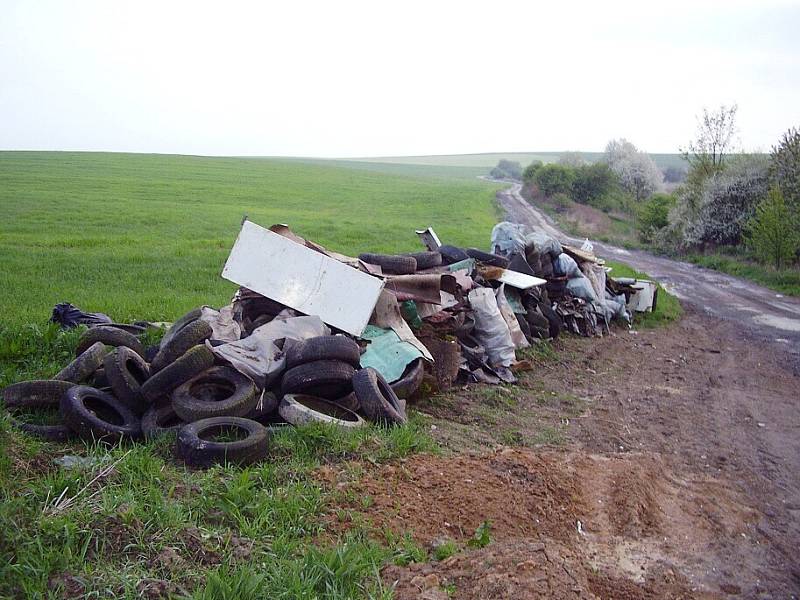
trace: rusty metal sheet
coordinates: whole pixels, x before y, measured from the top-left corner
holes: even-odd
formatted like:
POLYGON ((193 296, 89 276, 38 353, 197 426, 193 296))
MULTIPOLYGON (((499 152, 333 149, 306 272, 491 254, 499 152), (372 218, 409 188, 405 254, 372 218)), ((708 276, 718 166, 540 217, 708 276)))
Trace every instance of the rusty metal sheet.
POLYGON ((394 293, 399 301, 412 300, 436 304, 440 303, 441 297, 442 281, 443 275, 439 274, 415 274, 411 275, 390 275, 385 277, 386 285, 386 289, 394 293))

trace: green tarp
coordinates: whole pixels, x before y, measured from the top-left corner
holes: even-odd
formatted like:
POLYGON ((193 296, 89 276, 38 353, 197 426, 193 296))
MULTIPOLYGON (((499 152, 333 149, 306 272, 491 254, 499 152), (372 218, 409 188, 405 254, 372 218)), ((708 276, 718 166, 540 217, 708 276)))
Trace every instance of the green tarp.
POLYGON ((371 367, 377 370, 389 383, 400 379, 407 365, 417 359, 423 357, 422 353, 412 344, 404 341, 391 329, 386 329, 372 325, 368 325, 360 337, 371 341, 365 352, 361 356, 361 367, 371 367))

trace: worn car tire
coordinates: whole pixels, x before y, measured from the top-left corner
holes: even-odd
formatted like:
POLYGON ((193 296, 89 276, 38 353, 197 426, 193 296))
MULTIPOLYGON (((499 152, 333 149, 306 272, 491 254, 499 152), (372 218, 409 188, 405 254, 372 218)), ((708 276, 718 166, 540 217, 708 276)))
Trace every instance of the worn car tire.
POLYGON ((191 323, 199 319, 202 314, 202 308, 195 308, 185 314, 175 321, 173 323, 161 339, 160 347, 165 347, 181 330, 191 323))
POLYGON ((85 331, 80 337, 76 349, 76 356, 80 355, 90 347, 97 342, 101 342, 106 345, 115 347, 124 346, 129 347, 140 355, 144 357, 144 347, 137 337, 121 329, 109 326, 96 326, 85 331))
POLYGON ((107 323, 102 326, 111 327, 123 330, 133 335, 138 337, 144 334, 147 328, 143 326, 133 324, 115 323, 107 323))
POLYGON ((176 435, 181 427, 186 423, 180 419, 171 403, 169 401, 162 404, 151 406, 143 415, 141 421, 141 427, 143 435, 147 439, 151 439, 165 434, 176 435))
POLYGON ((441 255, 444 264, 453 264, 468 259, 469 255, 462 249, 451 245, 443 245, 439 247, 438 251, 441 255))
POLYGON ((105 369, 102 367, 95 371, 90 381, 91 387, 95 387, 97 389, 106 388, 110 388, 110 383, 109 385, 108 379, 105 374, 105 369))
POLYGON ((355 412, 357 412, 360 408, 357 396, 354 391, 345 396, 332 400, 332 402, 349 410, 355 412))
POLYGON ((443 258, 441 253, 437 251, 423 251, 425 252, 409 253, 405 255, 416 259, 416 270, 422 270, 440 266, 442 263, 443 258))
POLYGON ((196 320, 189 323, 173 336, 169 342, 165 344, 162 343, 158 352, 151 362, 151 370, 153 375, 179 358, 191 348, 202 343, 213 335, 213 330, 210 324, 201 320, 196 320))
POLYGON ((504 257, 494 254, 482 251, 475 248, 466 248, 465 251, 468 256, 484 264, 497 267, 506 268, 509 266, 509 260, 504 257))
POLYGON ((72 382, 76 384, 86 381, 93 376, 98 369, 102 367, 104 359, 110 349, 101 342, 95 342, 80 354, 68 365, 52 378, 58 380, 72 382))
POLYGON ((199 345, 190 349, 180 358, 157 373, 150 376, 141 387, 141 392, 144 398, 148 403, 152 403, 167 395, 179 386, 213 366, 214 360, 214 354, 204 345, 199 345))
POLYGON ((104 362, 104 370, 105 376, 115 396, 124 404, 137 415, 141 415, 147 408, 149 403, 145 401, 141 389, 142 384, 150 377, 150 367, 142 357, 127 347, 119 347, 106 356, 104 362))
POLYGON ((84 438, 114 442, 126 437, 133 438, 139 437, 141 433, 141 426, 139 418, 120 401, 109 394, 88 386, 74 386, 63 395, 60 401, 60 411, 66 425, 77 434, 84 438))
MULTIPOLYGON (((3 389, 3 403, 7 409, 46 409, 59 411, 61 398, 68 390, 76 386, 72 382, 52 380, 36 380, 16 383, 3 389)), ((19 420, 11 416, 11 424, 26 433, 52 441, 62 441, 74 436, 73 430, 63 424, 56 424, 50 425, 27 423, 19 420)))
POLYGON ((263 459, 267 456, 269 433, 263 425, 252 420, 239 417, 217 417, 200 420, 183 426, 178 432, 176 450, 177 455, 191 466, 206 467, 216 464, 233 463, 241 465, 248 465, 263 459), (228 442, 223 442, 206 439, 216 431, 232 429, 240 430, 246 432, 246 437, 228 442))
POLYGON ((345 362, 357 368, 360 364, 360 349, 357 343, 350 338, 340 335, 329 335, 311 338, 296 342, 286 349, 286 368, 290 369, 302 364, 323 360, 335 360, 345 362))
POLYGON ((407 421, 406 413, 401 410, 399 400, 396 395, 381 374, 373 368, 369 367, 356 372, 353 378, 353 387, 358 398, 361 412, 370 420, 374 422, 384 422, 394 424, 401 424, 407 421))
POLYGON ((217 366, 206 370, 175 389, 172 393, 172 404, 179 417, 189 423, 203 419, 218 417, 242 417, 252 411, 259 399, 255 385, 250 378, 229 366, 217 366))
POLYGON ((328 399, 341 397, 352 391, 352 380, 355 370, 352 365, 344 362, 331 360, 320 360, 299 365, 288 370, 284 373, 281 385, 281 390, 283 394, 295 393, 312 395, 328 399))
POLYGON ((389 385, 399 399, 408 399, 420 386, 424 375, 424 363, 421 357, 408 365, 400 379, 389 385))
POLYGON ((413 274, 417 269, 417 262, 413 257, 401 255, 391 255, 367 253, 361 253, 358 258, 367 263, 380 266, 385 273, 390 274, 413 274))
POLYGON ((302 394, 286 394, 279 404, 279 414, 288 422, 297 426, 314 423, 324 423, 350 429, 365 426, 365 421, 354 412, 330 401, 314 396, 302 394))

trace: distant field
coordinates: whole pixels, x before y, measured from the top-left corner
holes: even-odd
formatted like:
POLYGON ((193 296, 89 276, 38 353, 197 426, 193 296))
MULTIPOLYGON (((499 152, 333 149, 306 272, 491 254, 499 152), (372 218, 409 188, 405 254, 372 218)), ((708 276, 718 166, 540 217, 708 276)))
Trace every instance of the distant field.
MULTIPOLYGON (((475 154, 392 157, 357 158, 350 160, 367 163, 386 163, 410 165, 425 165, 455 167, 469 167, 487 169, 495 166, 500 159, 516 161, 525 166, 538 159, 544 163, 557 162, 564 151, 556 152, 491 153, 475 154)), ((679 154, 650 154, 658 167, 663 169, 672 166, 678 167, 685 164, 683 160, 679 154)), ((584 159, 590 162, 598 161, 602 156, 603 152, 580 152, 584 159)))
POLYGON ((0 253, 4 259, 0 274, 0 327, 46 321, 55 302, 69 301, 87 310, 104 311, 119 321, 172 319, 199 304, 225 305, 235 287, 218 276, 245 214, 258 224, 287 223, 300 233, 341 252, 414 250, 420 246, 413 229, 433 225, 443 240, 466 245, 486 246, 496 217, 493 195, 498 186, 476 179, 473 174, 434 166, 370 165, 343 162, 96 153, 0 152, 0 253))

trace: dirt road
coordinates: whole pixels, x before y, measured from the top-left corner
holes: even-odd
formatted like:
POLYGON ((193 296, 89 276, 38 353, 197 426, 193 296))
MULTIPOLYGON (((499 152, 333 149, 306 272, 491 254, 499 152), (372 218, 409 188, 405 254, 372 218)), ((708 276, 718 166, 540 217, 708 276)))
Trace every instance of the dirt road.
MULTIPOLYGON (((406 531, 429 548, 449 539, 466 546, 483 522, 491 523, 491 544, 446 558, 385 569, 383 575, 399 600, 423 599, 546 598, 626 599, 800 598, 800 377, 796 368, 800 333, 800 303, 740 280, 675 261, 595 244, 597 252, 651 274, 682 298, 686 314, 675 324, 650 330, 629 331, 621 326, 602 338, 561 337, 553 342, 550 359, 531 358, 533 365, 514 387, 473 386, 419 401, 414 408, 431 420, 435 438, 453 453, 440 456, 421 455, 388 467, 376 467, 356 482, 339 472, 331 484, 351 487, 352 498, 370 497, 372 504, 368 510, 355 501, 351 509, 389 530, 406 531)), ((554 224, 522 199, 517 185, 497 196, 510 220, 535 226, 565 240, 554 224)))
MULTIPOLYGON (((787 297, 744 280, 694 265, 657 256, 641 251, 630 251, 598 242, 593 242, 597 254, 629 265, 652 276, 684 303, 692 306, 705 313, 728 321, 740 327, 746 334, 784 346, 783 351, 792 356, 795 366, 800 362, 800 299, 787 297)), ((521 197, 521 184, 515 184, 508 189, 499 193, 497 197, 509 220, 538 228, 562 240, 572 239, 560 231, 548 217, 521 197)), ((582 240, 572 240, 580 244, 582 240)))

